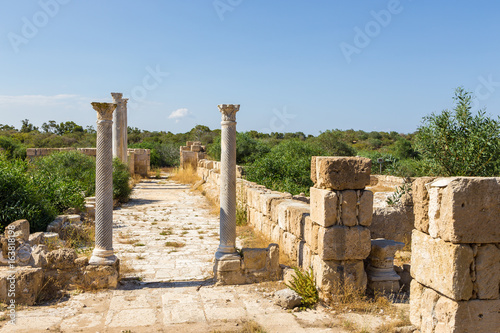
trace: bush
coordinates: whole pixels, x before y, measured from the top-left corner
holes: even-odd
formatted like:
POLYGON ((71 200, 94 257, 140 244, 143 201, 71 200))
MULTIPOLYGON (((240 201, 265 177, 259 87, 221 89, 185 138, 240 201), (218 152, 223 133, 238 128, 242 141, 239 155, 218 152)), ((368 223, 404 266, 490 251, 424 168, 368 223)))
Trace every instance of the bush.
POLYGON ((26 147, 24 146, 16 140, 13 139, 8 137, 2 136, 0 136, 0 148, 4 149, 4 153, 7 157, 8 158, 18 158, 22 159, 26 158, 26 147))
POLYGON ((163 144, 155 142, 144 142, 140 143, 133 144, 129 147, 131 148, 150 149, 150 163, 151 167, 174 167, 180 165, 180 161, 179 146, 172 143, 167 144, 163 144))
POLYGON ((28 219, 32 232, 41 231, 45 231, 47 225, 54 219, 57 214, 57 209, 50 201, 50 197, 46 197, 44 192, 40 192, 40 181, 43 177, 32 177, 28 172, 28 165, 26 161, 16 160, 9 161, 5 157, 0 155, 0 229, 3 230, 7 225, 16 220, 21 219, 28 219))
POLYGON ((310 178, 311 158, 313 156, 323 155, 321 149, 303 141, 297 140, 287 140, 272 148, 270 152, 256 160, 253 164, 245 168, 248 180, 256 182, 269 188, 277 191, 288 192, 294 194, 298 194, 302 192, 308 194, 310 189, 314 184, 310 178))
MULTIPOLYGON (((243 165, 253 163, 256 159, 268 153, 270 149, 267 145, 262 142, 251 137, 249 133, 244 132, 236 133, 236 144, 237 148, 236 155, 236 164, 243 165)), ((211 145, 208 146, 207 151, 211 158, 220 161, 221 155, 221 137, 217 136, 211 145)))
POLYGON ((418 130, 416 137, 416 146, 431 173, 435 175, 446 176, 498 176, 500 172, 500 120, 495 120, 486 116, 484 110, 480 110, 476 115, 471 114, 472 97, 471 93, 466 91, 462 88, 457 88, 454 99, 456 103, 453 111, 445 110, 438 114, 433 114, 423 119, 423 124, 418 130))
POLYGON ((127 202, 132 190, 129 184, 130 176, 129 170, 127 165, 123 163, 116 157, 113 161, 113 195, 114 199, 118 199, 121 202, 127 202))
POLYGON ((64 152, 54 153, 44 157, 36 159, 33 164, 36 169, 40 172, 53 175, 58 179, 64 179, 69 181, 73 181, 79 184, 84 192, 84 196, 93 196, 95 192, 95 158, 88 156, 77 151, 64 152))
MULTIPOLYGON (((62 213, 69 208, 83 209, 85 196, 91 196, 95 194, 95 159, 75 151, 57 153, 38 159, 33 164, 20 160, 8 160, 5 156, 0 154, 0 227, 3 228, 10 223, 19 219, 27 219, 33 232, 40 231, 45 231, 47 226, 57 215, 62 213)), ((130 175, 127 166, 116 159, 113 162, 113 197, 121 201, 127 201, 131 192, 129 184, 130 175)))

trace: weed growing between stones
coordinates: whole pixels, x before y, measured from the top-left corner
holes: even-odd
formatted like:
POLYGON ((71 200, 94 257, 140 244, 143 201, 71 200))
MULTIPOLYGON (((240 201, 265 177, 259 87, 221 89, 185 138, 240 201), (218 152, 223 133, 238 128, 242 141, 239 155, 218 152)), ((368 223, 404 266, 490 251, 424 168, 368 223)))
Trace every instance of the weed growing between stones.
POLYGON ((172 247, 177 248, 184 247, 185 245, 184 243, 176 242, 167 241, 165 244, 166 247, 172 247))
POLYGON ((294 272, 293 279, 290 284, 284 283, 287 287, 293 290, 302 297, 302 306, 305 308, 313 308, 319 300, 318 290, 317 290, 313 272, 312 268, 305 272, 301 272, 298 268, 294 267, 294 272))

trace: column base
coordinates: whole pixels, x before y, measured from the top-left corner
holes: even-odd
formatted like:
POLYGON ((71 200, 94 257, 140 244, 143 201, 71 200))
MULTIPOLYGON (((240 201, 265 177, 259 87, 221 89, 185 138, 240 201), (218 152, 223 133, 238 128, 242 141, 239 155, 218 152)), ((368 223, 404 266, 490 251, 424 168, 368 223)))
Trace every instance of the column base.
POLYGON ((233 247, 233 252, 229 252, 223 251, 219 248, 217 252, 215 254, 215 259, 219 261, 235 260, 239 260, 241 259, 240 255, 236 252, 234 248, 233 247))
POLYGON ((109 250, 97 249, 97 248, 93 250, 93 254, 89 261, 90 266, 91 265, 113 265, 117 262, 117 258, 114 254, 113 250, 109 250))

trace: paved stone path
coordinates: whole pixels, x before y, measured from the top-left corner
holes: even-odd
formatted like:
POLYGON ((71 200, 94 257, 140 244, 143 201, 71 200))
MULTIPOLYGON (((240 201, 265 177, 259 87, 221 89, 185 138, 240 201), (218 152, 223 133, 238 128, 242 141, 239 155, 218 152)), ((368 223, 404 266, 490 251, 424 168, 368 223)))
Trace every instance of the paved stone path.
POLYGON ((182 185, 166 180, 145 180, 136 186, 133 193, 133 199, 126 205, 114 212, 114 247, 122 262, 122 267, 132 267, 137 270, 125 275, 139 277, 122 280, 117 289, 95 292, 75 293, 54 305, 28 307, 17 311, 18 318, 15 326, 2 322, 0 332, 153 332, 240 332, 252 320, 269 332, 345 332, 341 328, 341 319, 333 317, 322 308, 294 313, 288 312, 275 305, 270 294, 282 285, 276 282, 241 286, 214 286, 212 280, 213 257, 218 245, 218 218, 209 214, 209 204, 201 194, 191 191, 187 185, 182 185))

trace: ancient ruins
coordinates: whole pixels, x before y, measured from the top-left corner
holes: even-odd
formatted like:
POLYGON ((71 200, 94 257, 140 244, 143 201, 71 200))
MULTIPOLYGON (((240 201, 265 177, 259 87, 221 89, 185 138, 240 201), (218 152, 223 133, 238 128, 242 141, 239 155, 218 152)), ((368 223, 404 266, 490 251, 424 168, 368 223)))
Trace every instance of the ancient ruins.
MULTIPOLYGON (((279 258, 280 249, 290 258, 295 266, 305 270, 312 268, 320 297, 326 300, 350 287, 362 292, 392 294, 410 291, 410 321, 421 333, 448 332, 500 332, 500 178, 459 177, 443 178, 422 177, 412 180, 412 194, 404 196, 397 207, 374 206, 374 194, 368 187, 377 182, 402 182, 402 180, 371 176, 371 159, 359 157, 336 157, 314 156, 311 162, 311 178, 314 184, 308 197, 273 191, 243 178, 241 168, 236 165, 236 115, 240 105, 224 104, 218 106, 222 116, 221 149, 221 162, 208 160, 202 142, 190 142, 180 148, 181 168, 192 167, 202 180, 204 193, 220 203, 219 244, 214 254, 213 268, 215 284, 225 286, 280 280, 291 271, 280 265, 279 258), (270 243, 267 248, 236 248, 236 211, 238 205, 246 211, 248 223, 270 243), (411 265, 394 266, 395 254, 408 244, 411 237, 411 265)), ((137 173, 146 175, 149 170, 149 150, 126 149, 127 101, 120 93, 112 93, 114 103, 91 103, 97 114, 97 149, 79 149, 83 153, 96 156, 96 198, 88 198, 87 207, 95 210, 95 248, 90 260, 78 258, 74 252, 64 249, 47 251, 46 239, 58 238, 65 226, 80 224, 78 215, 61 216, 50 225, 46 233, 30 234, 27 220, 17 221, 8 226, 1 241, 4 258, 12 245, 6 240, 14 234, 19 268, 16 282, 23 291, 18 298, 23 304, 33 304, 42 281, 48 276, 56 277, 61 288, 77 283, 91 285, 96 288, 112 288, 117 286, 120 262, 113 249, 113 235, 112 158, 118 157, 137 173)), ((28 149, 28 157, 37 158, 57 149, 28 149)), ((6 301, 7 276, 1 275, 0 301, 6 301)))

